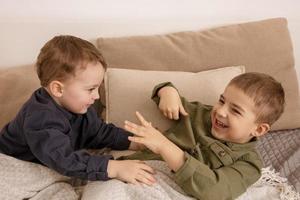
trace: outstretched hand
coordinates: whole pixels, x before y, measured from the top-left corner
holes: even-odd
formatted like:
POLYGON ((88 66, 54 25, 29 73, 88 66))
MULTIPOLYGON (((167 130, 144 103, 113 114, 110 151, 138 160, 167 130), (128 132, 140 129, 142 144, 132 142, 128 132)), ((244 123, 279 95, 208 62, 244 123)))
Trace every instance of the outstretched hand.
POLYGON ((144 119, 144 118, 139 112, 135 112, 137 117, 141 123, 141 125, 136 124, 125 120, 125 126, 124 126, 127 131, 131 132, 136 136, 129 136, 128 139, 133 142, 139 143, 144 145, 148 148, 155 153, 160 155, 167 163, 170 169, 176 171, 185 163, 184 153, 178 146, 173 143, 159 131, 153 127, 152 127, 151 123, 144 119))
POLYGON ((141 124, 142 125, 138 125, 134 123, 127 121, 125 121, 125 127, 124 125, 125 130, 126 130, 134 134, 136 136, 129 136, 128 139, 133 142, 145 145, 148 148, 152 151, 157 154, 160 154, 161 149, 166 145, 169 141, 163 134, 152 126, 151 123, 144 119, 144 117, 138 112, 136 112, 136 115, 141 124))

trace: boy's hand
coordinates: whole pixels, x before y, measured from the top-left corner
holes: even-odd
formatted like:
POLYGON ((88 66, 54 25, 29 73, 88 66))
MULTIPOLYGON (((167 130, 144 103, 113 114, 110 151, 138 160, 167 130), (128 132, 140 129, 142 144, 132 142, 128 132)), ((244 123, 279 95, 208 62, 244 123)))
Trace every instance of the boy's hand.
POLYGON ((129 136, 128 139, 133 142, 142 144, 144 145, 152 151, 157 154, 160 154, 160 152, 169 142, 169 141, 163 134, 153 127, 152 126, 150 122, 147 122, 139 112, 136 112, 137 117, 141 123, 141 125, 138 125, 134 123, 127 121, 125 121, 125 125, 124 127, 127 131, 131 132, 136 136, 129 136))
POLYGON ((171 169, 176 172, 185 162, 184 153, 181 149, 169 140, 160 132, 156 129, 152 127, 151 123, 146 121, 140 113, 136 112, 138 118, 141 123, 141 126, 125 120, 125 129, 130 132, 131 132, 136 136, 129 136, 128 139, 133 142, 143 144, 152 151, 157 154, 161 155, 162 157, 167 163, 170 168, 171 169))
POLYGON ((125 182, 134 184, 138 185, 140 183, 144 183, 148 185, 153 185, 156 181, 153 175, 155 173, 154 170, 143 162, 138 160, 124 160, 120 161, 114 160, 109 160, 108 167, 107 172, 108 170, 108 177, 113 178, 115 178, 125 182))
POLYGON ((179 114, 181 114, 185 116, 188 115, 183 106, 179 95, 176 89, 172 87, 168 86, 161 88, 158 93, 159 98, 160 96, 159 108, 161 111, 167 118, 177 120, 179 119, 179 114))

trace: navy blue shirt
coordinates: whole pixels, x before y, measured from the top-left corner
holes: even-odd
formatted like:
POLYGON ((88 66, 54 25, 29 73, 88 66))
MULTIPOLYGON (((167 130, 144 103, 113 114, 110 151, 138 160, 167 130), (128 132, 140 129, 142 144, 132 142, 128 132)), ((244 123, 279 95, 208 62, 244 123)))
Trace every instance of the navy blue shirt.
POLYGON ((109 155, 91 155, 84 149, 98 149, 106 147, 118 150, 128 149, 130 142, 128 138, 129 133, 122 129, 111 124, 107 124, 98 118, 97 114, 94 108, 90 107, 85 114, 74 114, 63 108, 56 103, 44 88, 39 88, 23 106, 14 120, 9 123, 1 130, 0 137, 0 151, 6 154, 22 160, 40 163, 49 167, 64 175, 74 177, 90 180, 108 180, 107 167, 109 159, 114 159, 109 155))

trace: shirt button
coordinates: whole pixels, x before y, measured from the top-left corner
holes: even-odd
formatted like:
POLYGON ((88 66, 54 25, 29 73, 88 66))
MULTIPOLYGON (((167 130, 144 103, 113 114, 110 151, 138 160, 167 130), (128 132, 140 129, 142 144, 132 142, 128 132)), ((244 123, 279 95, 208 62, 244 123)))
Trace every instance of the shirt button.
POLYGON ((223 150, 222 150, 218 152, 218 154, 220 157, 224 157, 226 154, 227 153, 223 150))

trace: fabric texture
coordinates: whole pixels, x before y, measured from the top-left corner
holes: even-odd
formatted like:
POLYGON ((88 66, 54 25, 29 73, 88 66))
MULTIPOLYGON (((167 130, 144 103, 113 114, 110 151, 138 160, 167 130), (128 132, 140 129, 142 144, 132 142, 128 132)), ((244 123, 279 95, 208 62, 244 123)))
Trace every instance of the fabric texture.
POLYGON ((36 200, 75 200, 79 199, 78 195, 75 191, 73 187, 69 184, 70 178, 63 176, 52 170, 48 168, 41 165, 20 160, 0 153, 0 178, 1 176, 0 185, 0 200, 21 200, 25 199, 36 200))
POLYGON ((151 99, 152 90, 154 86, 162 82, 171 81, 176 85, 181 94, 191 101, 197 100, 207 104, 213 104, 218 101, 219 96, 224 90, 228 82, 234 77, 244 72, 244 67, 240 66, 234 67, 227 67, 214 70, 210 70, 197 73, 168 71, 153 71, 133 70, 108 68, 105 78, 106 94, 106 120, 118 126, 123 127, 125 119, 134 122, 138 122, 134 112, 139 111, 140 112, 157 127, 161 130, 165 130, 171 127, 174 122, 165 118, 159 111, 151 99))
MULTIPOLYGON (((160 199, 184 200, 193 199, 185 195, 185 194, 172 180, 172 175, 165 162, 157 161, 147 161, 147 164, 151 165, 156 171, 157 184, 153 187, 145 186, 147 185, 138 186, 127 184, 117 180, 112 180, 104 182, 100 181, 89 182, 86 187, 72 187, 70 178, 61 175, 52 170, 41 165, 19 160, 12 157, 0 153, 0 200, 24 200, 22 199, 34 200, 99 200, 104 198, 112 200, 130 200, 141 199, 145 200, 160 199)), ((238 200, 248 200, 257 197, 261 199, 269 199, 270 195, 273 199, 292 200, 298 200, 300 195, 291 190, 284 179, 277 174, 265 168, 259 181, 249 188, 246 193, 240 196, 238 200)))
MULTIPOLYGON (((100 200, 104 198, 111 200, 151 200, 155 199, 172 200, 192 200, 196 199, 185 194, 182 190, 173 180, 174 174, 170 172, 165 162, 159 161, 146 161, 146 163, 156 170, 155 179, 156 177, 157 183, 153 186, 148 186, 143 184, 138 186, 124 183, 118 180, 110 180, 106 182, 89 182, 87 186, 83 190, 82 200, 100 200)), ((262 199, 283 200, 299 200, 300 194, 295 192, 288 184, 285 179, 281 177, 276 173, 268 168, 262 168, 262 177, 254 184, 248 188, 246 192, 237 198, 236 200, 258 200, 262 199)))
POLYGON ((125 68, 145 70, 178 71, 196 72, 228 66, 235 66, 242 65, 246 67, 246 72, 256 71, 269 74, 282 83, 286 94, 286 105, 285 112, 279 120, 274 124, 273 129, 288 129, 300 127, 300 99, 296 73, 294 65, 293 49, 286 19, 282 18, 276 18, 260 21, 229 25, 206 30, 181 32, 164 35, 141 36, 137 36, 113 38, 98 38, 97 42, 97 46, 104 56, 109 68, 125 68))
POLYGON ((280 175, 287 178, 290 184, 294 186, 299 193, 300 191, 300 147, 299 149, 300 143, 300 129, 290 129, 292 130, 287 130, 273 131, 261 137, 258 143, 257 148, 264 162, 264 166, 272 166, 276 171, 280 172, 280 175))
POLYGON ((21 107, 27 100, 36 89, 40 87, 38 78, 34 69, 33 65, 29 65, 27 66, 16 67, 14 68, 0 69, 0 111, 1 109, 0 116, 0 130, 6 124, 14 118, 21 107))

